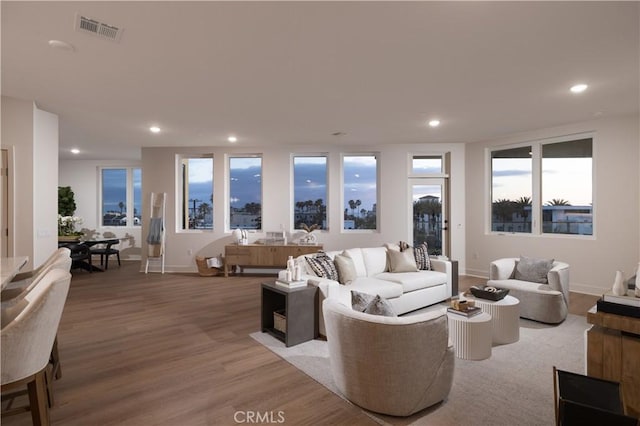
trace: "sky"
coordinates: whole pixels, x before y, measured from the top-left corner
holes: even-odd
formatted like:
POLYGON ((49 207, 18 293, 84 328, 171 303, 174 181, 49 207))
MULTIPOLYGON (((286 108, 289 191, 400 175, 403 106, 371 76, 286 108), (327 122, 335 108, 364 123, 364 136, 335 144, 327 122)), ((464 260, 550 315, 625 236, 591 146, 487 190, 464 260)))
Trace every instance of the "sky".
MULTIPOLYGON (((592 204, 592 158, 544 158, 542 164, 542 203, 546 204, 553 199, 563 199, 575 206, 587 206, 592 204)), ((530 159, 493 159, 493 201, 500 199, 516 200, 523 196, 532 198, 532 175, 530 159)))

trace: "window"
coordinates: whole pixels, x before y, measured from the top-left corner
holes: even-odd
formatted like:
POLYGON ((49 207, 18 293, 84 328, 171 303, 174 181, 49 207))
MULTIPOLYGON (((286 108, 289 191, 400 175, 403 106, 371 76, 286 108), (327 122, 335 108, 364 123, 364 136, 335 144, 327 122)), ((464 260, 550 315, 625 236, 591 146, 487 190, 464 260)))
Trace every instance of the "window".
POLYGON ((443 173, 443 157, 439 155, 413 155, 411 163, 411 175, 435 175, 443 173))
POLYGON ((303 224, 309 226, 316 224, 322 229, 327 229, 327 156, 294 156, 293 160, 294 190, 293 206, 294 229, 302 229, 303 224))
POLYGON ((377 184, 378 179, 377 168, 377 159, 376 155, 345 155, 343 158, 343 191, 344 195, 343 202, 344 214, 343 229, 348 230, 373 230, 377 229, 377 184))
POLYGON ((258 156, 235 156, 229 158, 229 187, 230 191, 229 204, 229 219, 230 229, 251 229, 260 230, 262 227, 262 158, 258 156))
POLYGON ((525 146, 495 150, 491 151, 491 230, 499 232, 548 234, 593 235, 592 176, 592 149, 593 139, 589 137, 573 138, 559 138, 553 141, 541 141, 525 146))
POLYGON ((541 191, 543 204, 542 209, 542 233, 593 235, 592 186, 592 139, 583 139, 542 145, 542 186, 541 191))
POLYGON ((492 231, 519 233, 531 233, 532 213, 531 209, 532 197, 532 167, 531 146, 492 151, 491 156, 492 190, 492 204, 491 227, 492 231))
POLYGON ((200 156, 180 157, 181 194, 179 198, 181 201, 181 212, 180 219, 181 229, 186 230, 209 230, 213 229, 213 159, 212 155, 204 155, 200 156))
POLYGON ((101 215, 102 217, 101 226, 105 227, 116 226, 120 227, 141 225, 141 191, 142 173, 140 168, 101 168, 101 215))

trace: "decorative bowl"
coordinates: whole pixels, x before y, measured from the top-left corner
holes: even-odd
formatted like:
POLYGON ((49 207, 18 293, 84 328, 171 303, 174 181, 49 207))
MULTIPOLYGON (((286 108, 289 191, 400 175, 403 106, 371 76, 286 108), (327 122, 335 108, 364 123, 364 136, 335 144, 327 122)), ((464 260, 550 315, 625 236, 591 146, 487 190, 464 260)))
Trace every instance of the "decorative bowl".
POLYGON ((478 298, 490 300, 494 301, 498 301, 506 297, 509 292, 509 289, 498 289, 494 287, 482 286, 473 286, 469 289, 473 295, 478 298))

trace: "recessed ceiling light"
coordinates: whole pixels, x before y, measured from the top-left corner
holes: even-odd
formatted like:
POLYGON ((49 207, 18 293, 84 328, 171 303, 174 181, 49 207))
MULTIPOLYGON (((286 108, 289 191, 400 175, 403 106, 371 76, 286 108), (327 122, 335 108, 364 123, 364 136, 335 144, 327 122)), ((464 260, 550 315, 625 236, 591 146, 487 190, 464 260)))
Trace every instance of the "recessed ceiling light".
POLYGON ((80 150, 76 148, 73 148, 69 151, 73 154, 77 154, 76 155, 80 153, 80 150))
POLYGON ((577 84, 571 87, 570 90, 573 93, 581 93, 585 91, 588 87, 588 86, 589 85, 585 84, 580 83, 582 84, 577 84))
POLYGON ((49 40, 48 42, 49 46, 56 49, 74 52, 75 50, 74 46, 69 43, 59 40, 49 40))
POLYGON ((428 124, 429 124, 430 127, 438 127, 440 125, 440 121, 437 119, 432 119, 434 120, 430 120, 428 124))
POLYGON ((233 143, 237 142, 237 137, 233 136, 230 136, 227 138, 228 142, 233 143))
POLYGON ((148 129, 153 133, 158 133, 162 130, 160 128, 156 126, 153 126, 148 129))

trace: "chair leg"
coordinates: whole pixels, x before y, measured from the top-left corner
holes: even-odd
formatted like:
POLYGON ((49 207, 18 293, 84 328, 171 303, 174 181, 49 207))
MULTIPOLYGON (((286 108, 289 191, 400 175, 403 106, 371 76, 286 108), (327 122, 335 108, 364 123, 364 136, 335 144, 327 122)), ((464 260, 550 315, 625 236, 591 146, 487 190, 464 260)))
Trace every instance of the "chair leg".
POLYGON ((62 373, 59 353, 58 348, 57 336, 56 337, 52 349, 51 355, 50 359, 53 366, 53 375, 56 380, 60 379, 62 377, 62 373))
POLYGON ((119 251, 115 254, 117 255, 118 265, 121 266, 120 255, 119 256, 119 251))
POLYGON ((34 380, 28 383, 28 389, 31 413, 34 426, 49 426, 49 413, 47 401, 45 370, 42 370, 34 375, 34 380))
POLYGON ((108 268, 109 256, 107 253, 105 256, 105 260, 104 269, 107 270, 108 268))
POLYGON ((45 369, 45 379, 46 391, 48 407, 51 408, 55 405, 53 390, 53 380, 54 382, 53 373, 53 366, 49 363, 45 369))

